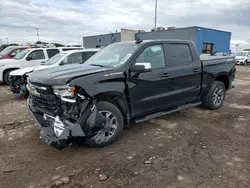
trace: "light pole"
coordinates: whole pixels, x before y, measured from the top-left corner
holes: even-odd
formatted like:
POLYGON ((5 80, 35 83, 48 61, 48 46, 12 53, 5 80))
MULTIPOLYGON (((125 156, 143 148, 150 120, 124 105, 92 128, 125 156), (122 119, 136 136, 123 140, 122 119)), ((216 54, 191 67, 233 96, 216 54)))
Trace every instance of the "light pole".
POLYGON ((8 45, 8 38, 6 38, 6 42, 8 45))
POLYGON ((156 28, 157 16, 157 0, 155 0, 155 19, 154 28, 156 32, 156 28))
POLYGON ((38 28, 36 28, 37 32, 38 42, 39 40, 39 33, 38 28))

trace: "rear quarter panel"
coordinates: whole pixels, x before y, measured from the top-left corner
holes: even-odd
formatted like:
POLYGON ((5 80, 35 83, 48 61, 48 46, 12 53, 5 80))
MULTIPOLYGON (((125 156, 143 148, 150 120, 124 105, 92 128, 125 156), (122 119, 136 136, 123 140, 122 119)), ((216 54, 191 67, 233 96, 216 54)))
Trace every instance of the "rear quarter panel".
POLYGON ((222 75, 226 75, 228 77, 229 81, 230 84, 231 82, 231 81, 235 79, 235 74, 236 70, 235 65, 235 58, 233 57, 217 57, 215 58, 211 57, 207 57, 209 58, 204 58, 202 59, 203 73, 202 90, 202 94, 207 93, 210 88, 213 81, 218 77, 222 75))

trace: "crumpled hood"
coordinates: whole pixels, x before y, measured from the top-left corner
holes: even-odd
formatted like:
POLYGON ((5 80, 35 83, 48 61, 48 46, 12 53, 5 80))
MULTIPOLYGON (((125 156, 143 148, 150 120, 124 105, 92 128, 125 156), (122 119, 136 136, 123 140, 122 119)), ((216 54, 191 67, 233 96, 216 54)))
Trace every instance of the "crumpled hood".
POLYGON ((70 64, 72 65, 67 65, 41 70, 36 71, 30 75, 29 80, 34 83, 39 83, 49 85, 60 85, 67 84, 68 81, 73 78, 86 75, 112 70, 114 68, 101 67, 88 65, 80 64, 70 64))
POLYGON ((10 75, 13 76, 22 76, 27 73, 32 72, 36 67, 35 65, 34 67, 30 67, 18 69, 11 72, 10 75))

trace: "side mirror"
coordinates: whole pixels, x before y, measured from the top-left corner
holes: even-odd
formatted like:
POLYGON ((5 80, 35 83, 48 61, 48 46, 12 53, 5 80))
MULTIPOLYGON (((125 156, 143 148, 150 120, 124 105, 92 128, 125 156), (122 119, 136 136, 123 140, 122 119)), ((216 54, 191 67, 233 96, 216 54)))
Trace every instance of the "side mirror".
POLYGON ((11 53, 10 57, 13 58, 16 54, 15 53, 11 53))
POLYGON ((28 61, 32 60, 32 57, 29 56, 25 59, 28 61))
POLYGON ((151 67, 152 69, 151 64, 152 63, 135 63, 134 67, 133 65, 131 69, 131 70, 135 72, 147 72, 151 71, 151 67))

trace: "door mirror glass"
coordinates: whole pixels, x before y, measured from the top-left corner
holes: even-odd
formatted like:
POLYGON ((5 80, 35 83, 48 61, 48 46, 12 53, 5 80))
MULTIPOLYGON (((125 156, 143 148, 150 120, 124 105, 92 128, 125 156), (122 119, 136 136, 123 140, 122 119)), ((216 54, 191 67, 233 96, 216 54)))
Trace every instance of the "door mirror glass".
POLYGON ((33 57, 29 56, 25 59, 28 61, 32 60, 32 58, 33 57))
POLYGON ((146 72, 151 71, 151 67, 152 69, 151 64, 152 63, 148 63, 144 62, 146 63, 134 63, 136 64, 132 67, 132 71, 137 72, 146 72))

